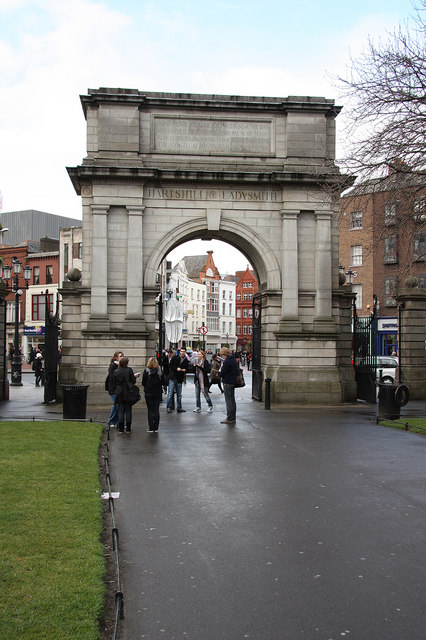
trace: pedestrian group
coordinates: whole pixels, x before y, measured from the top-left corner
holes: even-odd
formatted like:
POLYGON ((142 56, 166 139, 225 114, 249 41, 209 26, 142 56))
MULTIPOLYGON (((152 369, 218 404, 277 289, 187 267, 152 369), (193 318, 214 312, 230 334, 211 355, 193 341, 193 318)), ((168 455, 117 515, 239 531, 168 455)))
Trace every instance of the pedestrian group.
MULTIPOLYGON (((150 357, 142 374, 142 382, 148 413, 148 433, 158 433, 160 418, 160 407, 163 392, 167 392, 166 409, 168 414, 175 410, 175 396, 177 413, 185 413, 182 405, 182 385, 191 364, 194 369, 195 406, 194 413, 201 413, 201 394, 207 402, 207 413, 213 412, 213 404, 210 395, 210 387, 216 383, 224 396, 226 408, 226 419, 222 420, 221 424, 235 424, 236 418, 235 390, 239 365, 233 353, 227 347, 222 347, 218 355, 214 353, 210 363, 204 351, 199 349, 194 360, 190 362, 185 349, 181 348, 175 353, 171 350, 163 353, 160 362, 154 357, 150 357)), ((108 421, 109 427, 116 427, 119 433, 131 434, 132 416, 132 402, 126 389, 135 384, 140 372, 134 373, 122 351, 116 351, 111 358, 105 383, 105 389, 109 394, 113 403, 108 421)))

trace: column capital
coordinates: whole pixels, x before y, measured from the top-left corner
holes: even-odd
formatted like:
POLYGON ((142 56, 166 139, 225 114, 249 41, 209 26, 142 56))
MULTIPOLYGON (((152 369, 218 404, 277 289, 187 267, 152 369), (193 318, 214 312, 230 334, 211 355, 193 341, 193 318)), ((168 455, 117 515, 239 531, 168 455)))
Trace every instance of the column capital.
POLYGON ((333 215, 333 212, 328 210, 329 211, 325 211, 317 210, 315 212, 316 219, 319 220, 331 220, 333 215))
POLYGON ((127 208, 128 215, 132 215, 139 216, 137 215, 143 216, 146 208, 143 204, 143 206, 131 205, 126 205, 126 210, 127 208))
POLYGON ((288 209, 282 209, 280 212, 282 219, 297 219, 298 215, 300 214, 300 210, 288 209))
POLYGON ((92 215, 108 215, 108 210, 109 212, 110 205, 98 204, 91 204, 90 206, 92 213, 92 215))

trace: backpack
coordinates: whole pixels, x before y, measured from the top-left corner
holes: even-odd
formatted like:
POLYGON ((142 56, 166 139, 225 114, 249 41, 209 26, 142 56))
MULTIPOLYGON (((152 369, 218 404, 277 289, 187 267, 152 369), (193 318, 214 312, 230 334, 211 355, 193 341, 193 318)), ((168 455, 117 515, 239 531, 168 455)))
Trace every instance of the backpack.
POLYGON ((145 382, 144 386, 144 390, 146 394, 151 395, 156 395, 161 393, 162 384, 161 375, 160 376, 157 369, 153 374, 150 370, 146 370, 148 371, 148 375, 145 382))
POLYGON ((142 399, 138 387, 127 378, 118 384, 116 388, 116 402, 119 404, 128 404, 132 406, 142 399))

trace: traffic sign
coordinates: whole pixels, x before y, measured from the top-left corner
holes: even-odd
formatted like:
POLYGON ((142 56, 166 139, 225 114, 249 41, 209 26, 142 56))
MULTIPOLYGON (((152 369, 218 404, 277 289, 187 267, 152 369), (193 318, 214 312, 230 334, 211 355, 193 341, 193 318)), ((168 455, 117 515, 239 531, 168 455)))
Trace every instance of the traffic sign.
POLYGON ((199 328, 199 332, 204 335, 206 335, 208 332, 208 327, 204 325, 199 328))

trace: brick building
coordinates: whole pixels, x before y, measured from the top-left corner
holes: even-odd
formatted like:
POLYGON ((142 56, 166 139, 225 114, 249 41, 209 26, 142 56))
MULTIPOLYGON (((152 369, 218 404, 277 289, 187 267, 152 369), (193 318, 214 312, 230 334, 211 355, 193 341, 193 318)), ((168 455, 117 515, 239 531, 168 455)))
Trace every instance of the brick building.
POLYGON ((378 302, 379 332, 384 327, 378 352, 386 354, 397 341, 397 318, 398 312, 396 298, 397 290, 405 285, 406 278, 413 275, 417 277, 419 287, 424 288, 426 284, 425 244, 426 200, 426 180, 421 181, 409 173, 406 179, 391 174, 385 179, 368 181, 352 189, 341 198, 340 217, 340 239, 339 260, 347 274, 350 269, 353 289, 357 296, 356 301, 357 311, 360 316, 368 316, 373 306, 373 294, 377 294, 378 302), (384 324, 383 318, 394 320, 384 324))
POLYGON ((253 272, 247 267, 245 271, 237 271, 235 275, 236 283, 236 322, 237 350, 245 351, 251 349, 252 333, 252 310, 253 296, 257 293, 258 287, 256 278, 253 272))

